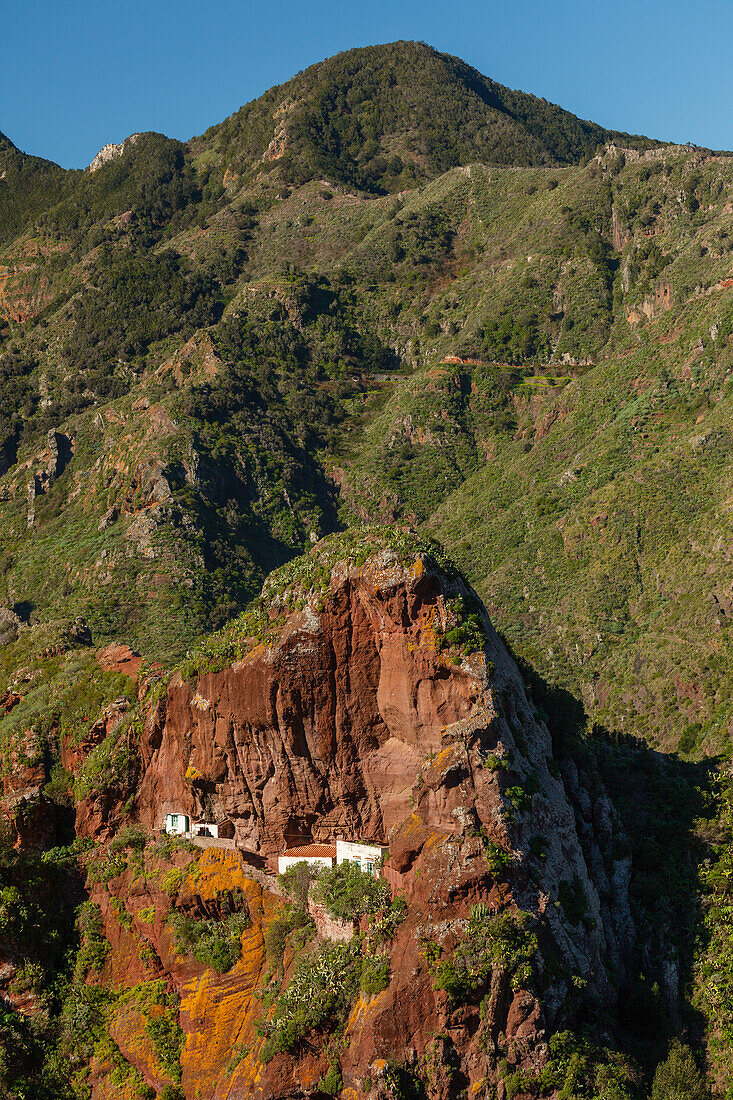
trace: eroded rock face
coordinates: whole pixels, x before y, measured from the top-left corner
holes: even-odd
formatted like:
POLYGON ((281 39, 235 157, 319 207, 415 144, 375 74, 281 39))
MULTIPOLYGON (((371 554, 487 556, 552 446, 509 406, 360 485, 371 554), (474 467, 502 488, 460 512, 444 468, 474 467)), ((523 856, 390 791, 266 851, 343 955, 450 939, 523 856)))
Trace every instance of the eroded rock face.
POLYGON ((420 562, 412 576, 387 567, 346 574, 336 581, 323 612, 309 606, 288 619, 277 647, 257 650, 223 673, 203 676, 194 687, 175 679, 168 690, 163 721, 156 717, 146 728, 146 767, 139 794, 140 813, 151 828, 160 823, 163 814, 175 809, 233 821, 240 844, 251 850, 273 855, 297 837, 329 838, 339 831, 382 840, 409 814, 411 791, 426 754, 440 750, 444 728, 476 712, 487 683, 484 659, 477 656, 474 668, 451 668, 425 639, 434 638, 434 618, 444 612, 436 579, 420 562))
MULTIPOLYGON (((424 554, 405 565, 389 550, 358 567, 340 564, 331 571, 328 585, 287 616, 276 599, 270 610, 284 619, 278 638, 268 646, 251 639, 242 645, 245 655, 223 670, 186 683, 177 675, 144 720, 136 805, 140 821, 152 832, 171 810, 233 824, 239 847, 270 857, 300 839, 327 840, 338 834, 390 844, 389 880, 408 900, 408 913, 391 946, 391 984, 377 997, 360 996, 348 1022, 346 1051, 341 1060, 345 1083, 361 1098, 388 1062, 434 1067, 430 1096, 453 1096, 457 1083, 481 1096, 479 1082, 498 1082, 498 1060, 536 1072, 547 1058, 546 1032, 570 1020, 578 984, 609 1006, 615 995, 610 975, 624 975, 634 933, 627 900, 628 861, 614 858, 620 826, 604 793, 587 789, 575 765, 553 761, 551 739, 526 693, 518 670, 484 615, 485 650, 466 657, 440 643, 452 622, 453 600, 474 598, 458 577, 447 578, 424 554), (480 1015, 478 1002, 457 1007, 435 988, 423 945, 430 940, 448 954, 465 936, 471 906, 482 902, 494 912, 524 910, 539 941, 532 988, 513 989, 507 972, 496 969, 480 1015), (500 848, 511 860, 509 871, 492 872, 490 854, 500 848)), ((198 1079, 193 1061, 183 1059, 186 1095, 239 1097, 306 1097, 325 1068, 311 1051, 278 1056, 264 1068, 257 1061, 260 1040, 253 1038, 233 1078, 207 1045, 205 1083, 198 1079)), ((79 806, 78 829, 102 838, 114 830, 117 806, 99 801, 79 806)), ((181 1018, 192 1050, 206 1040, 207 1014, 189 999, 181 1018)), ((197 985, 207 1006, 236 996, 236 973, 197 985)), ((157 943, 161 964, 188 999, 191 981, 166 960, 166 944, 157 943)), ((251 968, 245 968, 250 998, 251 968)))

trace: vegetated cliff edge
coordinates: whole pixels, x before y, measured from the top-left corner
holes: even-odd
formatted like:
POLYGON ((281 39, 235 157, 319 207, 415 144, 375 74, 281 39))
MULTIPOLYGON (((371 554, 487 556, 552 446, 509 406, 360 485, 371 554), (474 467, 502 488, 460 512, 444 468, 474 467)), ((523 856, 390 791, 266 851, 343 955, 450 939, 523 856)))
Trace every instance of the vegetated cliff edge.
MULTIPOLYGON (((365 530, 323 540, 307 555, 270 576, 259 604, 185 663, 179 674, 151 694, 138 742, 131 729, 111 751, 139 754, 118 785, 90 792, 77 808, 77 831, 104 841, 121 826, 135 794, 133 815, 152 833, 170 810, 231 824, 242 847, 261 855, 275 854, 297 838, 330 839, 336 834, 390 844, 389 874, 407 900, 406 915, 388 942, 390 981, 377 996, 359 992, 347 1020, 339 1061, 345 1084, 360 1098, 398 1065, 436 1097, 471 1086, 473 1095, 489 1095, 503 1073, 520 1071, 526 1084, 536 1080, 548 1058, 547 1039, 590 999, 610 1007, 627 967, 634 934, 627 899, 629 864, 610 802, 601 791, 587 789, 572 761, 556 762, 550 736, 528 698, 519 673, 474 594, 436 551, 403 532, 365 530), (461 971, 464 986, 435 977, 461 971)), ((250 905, 251 927, 244 936, 260 960, 219 978, 211 971, 195 979, 177 960, 165 923, 145 916, 145 899, 123 873, 95 889, 109 938, 121 942, 114 908, 122 905, 135 935, 122 937, 123 953, 144 942, 182 997, 181 1020, 187 1040, 181 1057, 184 1094, 229 1097, 310 1095, 333 1056, 326 1025, 261 1065, 262 1040, 254 1032, 253 988, 264 978, 267 913, 277 913, 275 899, 250 905), (212 1032, 203 1070, 195 1053, 220 1018, 212 1006, 233 997, 238 1001, 225 1042, 212 1032), (211 1012, 192 1011, 204 983, 211 1012), (229 1061, 233 1044, 244 1052, 233 1070, 229 1061)), ((157 914, 167 904, 211 911, 195 876, 167 901, 153 886, 157 914)), ((112 954, 106 971, 138 982, 147 972, 112 954)))

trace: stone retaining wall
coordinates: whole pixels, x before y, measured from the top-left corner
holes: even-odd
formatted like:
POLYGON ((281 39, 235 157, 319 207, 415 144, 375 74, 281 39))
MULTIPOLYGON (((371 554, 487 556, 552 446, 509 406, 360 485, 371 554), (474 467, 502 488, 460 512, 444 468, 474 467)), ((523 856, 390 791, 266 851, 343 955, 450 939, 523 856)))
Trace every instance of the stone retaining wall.
POLYGON ((317 903, 309 898, 308 903, 308 911, 315 922, 317 931, 320 936, 336 941, 348 942, 353 938, 354 932, 353 924, 330 916, 327 911, 325 906, 317 903))

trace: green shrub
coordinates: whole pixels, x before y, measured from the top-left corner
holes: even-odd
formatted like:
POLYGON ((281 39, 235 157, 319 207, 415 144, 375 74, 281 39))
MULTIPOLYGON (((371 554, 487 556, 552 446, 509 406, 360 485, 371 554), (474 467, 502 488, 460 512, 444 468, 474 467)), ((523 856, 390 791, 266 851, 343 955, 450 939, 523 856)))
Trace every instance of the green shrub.
POLYGON ((464 1003, 473 991, 475 986, 474 980, 460 959, 450 958, 441 962, 435 970, 434 979, 435 988, 447 992, 456 1003, 464 1003))
POLYGON ((542 1094, 555 1093, 563 1100, 581 1100, 630 1100, 638 1095, 638 1070, 619 1052, 603 1046, 586 1034, 564 1031, 553 1034, 549 1040, 549 1058, 534 1085, 542 1094))
POLYGON ((284 874, 278 875, 278 881, 282 888, 286 890, 296 905, 302 909, 307 909, 309 891, 312 883, 318 878, 320 868, 303 860, 287 868, 284 874))
POLYGON ((510 854, 506 852, 492 840, 486 837, 483 842, 486 861, 490 871, 496 877, 501 876, 511 864, 512 858, 510 854))
POLYGON ((514 785, 506 790, 505 796, 515 811, 520 812, 526 812, 531 808, 532 796, 530 792, 519 786, 514 785))
POLYGON ((651 1100, 708 1100, 710 1094, 689 1047, 675 1040, 671 1045, 666 1059, 656 1068, 651 1093, 651 1100))
POLYGON ((397 928, 406 917, 408 908, 406 900, 401 896, 397 896, 387 908, 370 917, 369 930, 369 942, 372 947, 376 947, 393 939, 397 928))
POLYGON ((289 938, 293 932, 301 932, 304 943, 315 931, 315 925, 312 919, 305 910, 297 906, 288 906, 270 923, 265 933, 265 944, 267 956, 270 967, 278 970, 282 967, 284 951, 289 938))
POLYGON ((163 1014, 147 1017, 145 1025, 146 1032, 151 1041, 158 1059, 168 1075, 174 1081, 181 1082, 181 1070, 180 1055, 184 1044, 185 1038, 177 1018, 175 1007, 168 1004, 163 1014))
POLYGON ((345 1021, 359 987, 361 966, 358 939, 347 944, 324 941, 314 953, 299 959, 287 988, 277 997, 271 1016, 261 1025, 265 1039, 260 1054, 261 1061, 268 1062, 275 1054, 294 1049, 312 1030, 328 1025, 332 1028, 345 1021))
POLYGON ((447 607, 451 617, 455 620, 455 624, 440 637, 440 649, 451 648, 458 648, 463 655, 467 656, 474 652, 481 651, 486 647, 487 637, 483 622, 480 606, 477 601, 460 598, 456 598, 447 601, 447 607))
POLYGON ((103 934, 103 920, 100 907, 88 900, 79 907, 77 918, 77 923, 81 944, 76 958, 75 973, 80 978, 84 977, 90 970, 101 970, 111 949, 108 941, 103 934))
POLYGON ((363 958, 361 967, 360 990, 369 995, 376 995, 388 987, 390 975, 390 960, 388 955, 369 956, 363 958))
POLYGON ((183 880, 183 871, 179 868, 172 868, 164 875, 161 881, 161 888, 170 898, 174 898, 178 893, 181 887, 183 880))
POLYGON ((358 921, 362 916, 387 911, 391 902, 391 891, 389 885, 385 880, 363 871, 355 863, 343 862, 330 869, 325 869, 319 874, 313 889, 313 898, 324 904, 331 916, 348 921, 358 921))
POLYGON ((516 1095, 521 1092, 527 1092, 531 1090, 533 1082, 533 1078, 524 1070, 517 1070, 512 1073, 508 1074, 504 1079, 507 1100, 513 1100, 516 1095))
POLYGON ((68 806, 73 804, 73 776, 59 763, 52 765, 49 782, 44 786, 44 794, 58 805, 68 806))
POLYGON ((109 850, 115 852, 128 848, 141 851, 145 848, 147 841, 147 835, 142 826, 133 824, 123 828, 114 836, 109 845, 109 850))
POLYGON ((164 1086, 159 1095, 159 1100, 185 1100, 185 1096, 183 1092, 179 1087, 169 1084, 164 1086))
POLYGON ((525 987, 532 979, 532 960, 537 950, 537 938, 528 928, 529 916, 521 911, 493 916, 486 906, 473 906, 466 933, 449 958, 434 965, 433 970, 435 987, 446 990, 454 1001, 461 1003, 482 989, 490 980, 494 967, 501 966, 509 972, 512 985, 514 989, 525 987))
POLYGON ((319 1091, 327 1096, 335 1097, 341 1092, 343 1085, 343 1080, 339 1066, 330 1066, 324 1077, 319 1080, 317 1087, 319 1091))
POLYGON ((211 919, 196 920, 175 909, 168 915, 168 922, 173 934, 174 945, 179 952, 193 956, 199 963, 219 973, 226 973, 239 958, 241 953, 241 938, 243 931, 252 926, 248 911, 236 912, 219 921, 211 919))
POLYGON ((686 726, 680 736, 677 747, 679 753, 686 755, 692 752, 696 747, 702 728, 701 723, 697 722, 686 726))

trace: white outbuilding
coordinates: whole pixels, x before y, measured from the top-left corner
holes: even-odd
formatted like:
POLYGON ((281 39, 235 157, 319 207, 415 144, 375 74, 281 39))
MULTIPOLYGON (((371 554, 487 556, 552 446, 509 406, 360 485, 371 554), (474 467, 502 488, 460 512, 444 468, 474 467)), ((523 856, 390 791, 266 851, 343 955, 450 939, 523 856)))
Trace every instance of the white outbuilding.
POLYGON ((290 867, 299 862, 306 862, 315 866, 332 868, 336 862, 337 850, 336 846, 324 844, 308 844, 288 849, 278 857, 278 873, 282 874, 290 867))
POLYGON ((336 863, 352 862, 358 865, 362 871, 373 875, 377 873, 381 861, 388 853, 388 848, 383 846, 345 840, 339 837, 336 842, 336 863))
POLYGON ((189 816, 181 813, 168 813, 165 817, 165 833, 172 835, 186 835, 190 830, 190 820, 189 816))

